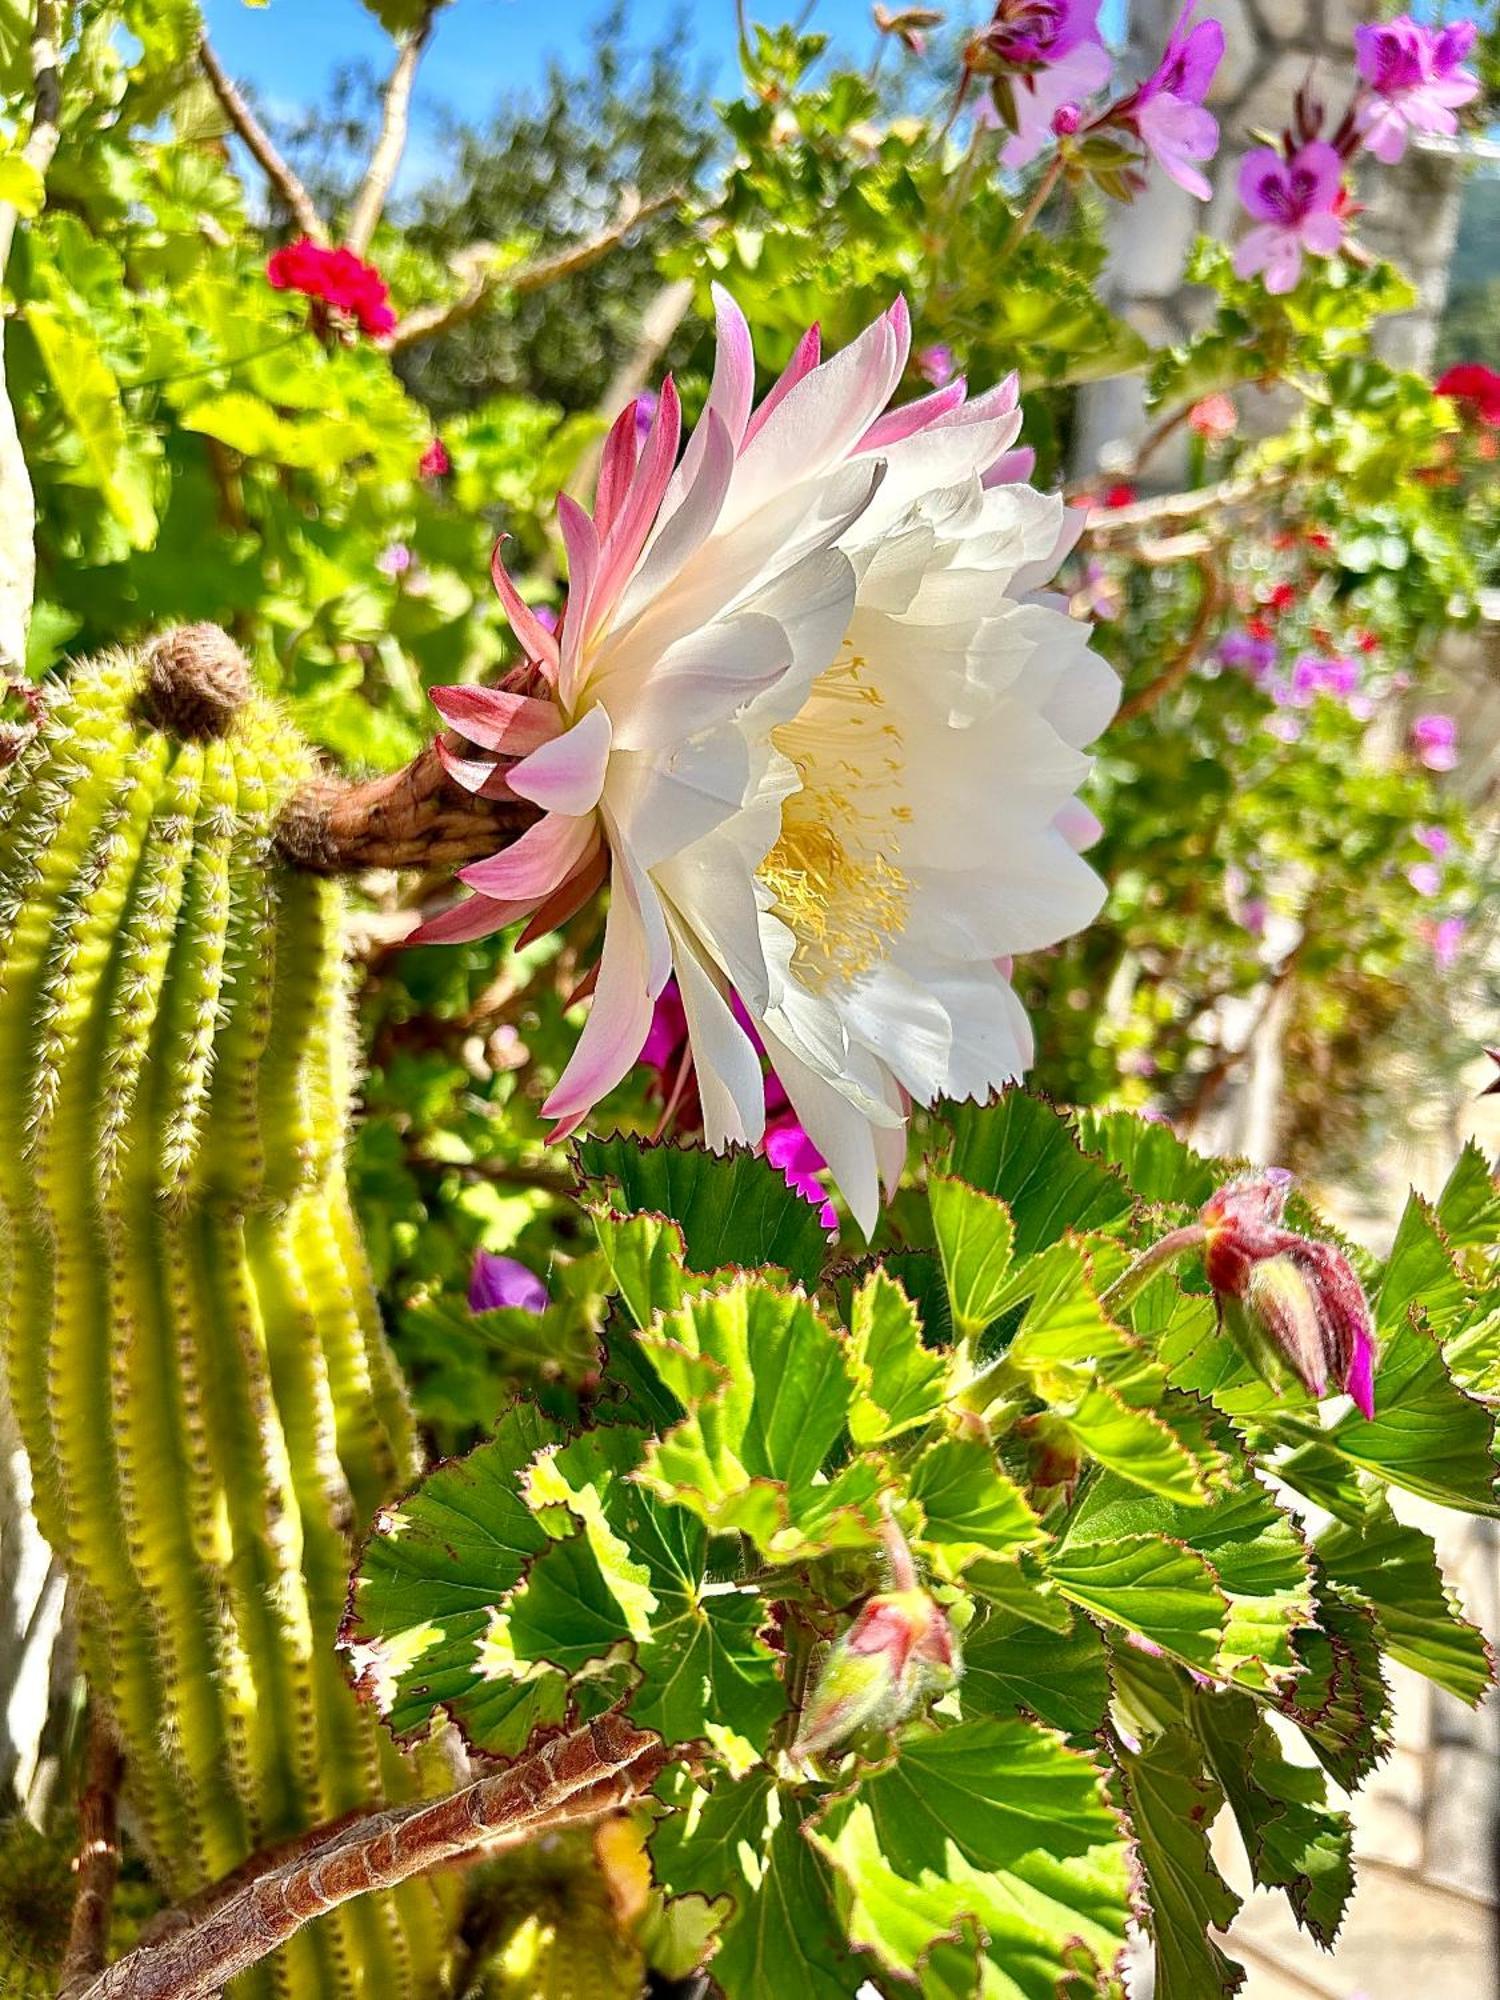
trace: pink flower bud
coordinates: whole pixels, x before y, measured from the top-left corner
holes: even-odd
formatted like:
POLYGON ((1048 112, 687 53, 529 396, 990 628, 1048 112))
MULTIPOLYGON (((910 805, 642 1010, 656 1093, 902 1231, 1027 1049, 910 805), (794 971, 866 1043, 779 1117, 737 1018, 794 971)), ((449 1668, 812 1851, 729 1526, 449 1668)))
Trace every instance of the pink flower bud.
POLYGON ((832 1646, 803 1713, 791 1754, 804 1758, 836 1747, 860 1730, 893 1728, 927 1696, 953 1686, 962 1671, 958 1643, 944 1610, 922 1590, 915 1588, 882 1593, 868 1600, 847 1632, 832 1646))
POLYGON ((1207 1238, 1205 1261, 1209 1281, 1221 1302, 1230 1301, 1243 1312, 1242 1332, 1257 1366, 1278 1358, 1290 1366, 1314 1397, 1327 1395, 1331 1381, 1350 1395, 1367 1420, 1374 1416, 1373 1384, 1376 1344, 1373 1322, 1359 1279, 1344 1254, 1330 1243, 1302 1236, 1284 1227, 1283 1218, 1292 1176, 1280 1169, 1267 1169, 1222 1186, 1199 1213, 1207 1238))
POLYGON ((1054 112, 1051 121, 1051 128, 1053 135, 1059 138, 1070 137, 1077 133, 1082 123, 1082 111, 1080 106, 1074 103, 1064 103, 1054 112))

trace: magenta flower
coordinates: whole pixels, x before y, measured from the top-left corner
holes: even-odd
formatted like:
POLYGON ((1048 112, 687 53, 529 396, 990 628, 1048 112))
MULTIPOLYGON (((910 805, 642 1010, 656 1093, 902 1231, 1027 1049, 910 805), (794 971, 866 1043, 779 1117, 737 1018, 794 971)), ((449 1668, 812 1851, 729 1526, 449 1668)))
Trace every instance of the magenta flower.
POLYGON ((1299 280, 1303 251, 1326 257, 1336 254, 1343 240, 1344 224, 1340 209, 1343 169, 1339 153, 1324 141, 1312 141, 1299 148, 1288 161, 1270 147, 1253 149, 1241 163, 1239 193, 1246 210, 1260 222, 1241 242, 1235 256, 1235 272, 1244 279, 1264 270, 1266 290, 1274 295, 1291 291, 1299 280))
POLYGON ((1275 666, 1277 650, 1274 640, 1243 630, 1228 633, 1219 646, 1219 659, 1225 667, 1244 671, 1254 685, 1263 686, 1275 666))
POLYGON ((469 1308, 475 1312, 511 1308, 541 1314, 551 1301, 545 1283, 523 1264, 512 1258, 482 1250, 476 1251, 468 1297, 469 1308))
POLYGON ((659 395, 653 390, 645 389, 636 396, 634 405, 635 419, 635 432, 638 446, 644 446, 651 433, 660 405, 659 395))
POLYGON ((1450 970, 1457 960, 1467 926, 1464 917, 1453 915, 1434 921, 1426 921, 1419 928, 1419 933, 1430 946, 1436 963, 1442 971, 1450 970))
POLYGON ((1368 149, 1382 162, 1390 165, 1402 158, 1410 132, 1452 136, 1458 129, 1456 110, 1474 99, 1481 89, 1478 77, 1464 65, 1478 35, 1474 21, 1461 21, 1440 29, 1425 27, 1406 14, 1388 23, 1370 23, 1355 28, 1356 65, 1367 89, 1356 115, 1368 149))
POLYGON ((1406 872, 1408 881, 1417 892, 1424 896, 1435 896, 1440 892, 1442 879, 1440 870, 1434 862, 1424 862, 1412 865, 1406 872))
POLYGON ((826 1162, 800 1123, 790 1116, 766 1130, 764 1153, 767 1161, 781 1172, 788 1186, 819 1209, 822 1226, 831 1232, 839 1228, 837 1212, 816 1175, 826 1169, 826 1162))
POLYGON ((1415 717, 1411 731, 1412 746, 1421 763, 1431 771, 1446 772, 1455 768, 1459 760, 1458 745, 1458 727, 1455 718, 1445 713, 1435 712, 1415 717))
POLYGON ((1450 834, 1440 825, 1414 827, 1413 837, 1434 859, 1440 861, 1447 858, 1453 851, 1454 843, 1450 834))
POLYGON ((989 67, 1008 79, 1012 134, 1001 154, 1001 164, 1013 170, 1027 165, 1055 135, 1054 121, 1061 112, 1064 127, 1075 123, 1080 105, 1105 85, 1112 71, 1112 59, 1102 43, 1097 17, 1101 0, 1002 0, 993 22, 979 39, 989 67))
POLYGON ((944 388, 953 380, 956 373, 955 358, 951 347, 944 343, 936 343, 918 350, 915 356, 917 371, 936 389, 944 388))
POLYGON ((1173 181, 1201 200, 1209 200, 1213 189, 1196 164, 1212 159, 1219 145, 1219 123, 1202 105, 1225 52, 1225 31, 1217 19, 1188 24, 1197 0, 1189 0, 1169 38, 1158 68, 1137 88, 1127 119, 1150 154, 1173 181))
POLYGON ((446 476, 452 469, 450 456, 442 440, 434 436, 424 450, 418 462, 418 476, 429 478, 440 478, 446 476))
POLYGON ((376 559, 375 566, 384 575, 393 578, 403 575, 411 568, 413 559, 411 549, 403 543, 396 542, 387 546, 376 559))

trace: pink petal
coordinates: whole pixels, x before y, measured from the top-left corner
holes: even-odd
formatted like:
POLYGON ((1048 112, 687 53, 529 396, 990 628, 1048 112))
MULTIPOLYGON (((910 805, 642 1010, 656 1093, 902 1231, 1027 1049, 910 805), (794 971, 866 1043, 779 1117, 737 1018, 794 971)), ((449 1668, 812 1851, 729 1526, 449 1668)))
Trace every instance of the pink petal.
POLYGON ((526 914, 531 906, 525 903, 507 903, 476 894, 459 902, 420 925, 404 940, 407 946, 463 943, 475 940, 505 928, 526 914))
POLYGON ((517 841, 499 853, 459 871, 459 880, 495 899, 532 904, 561 885, 585 857, 599 837, 596 819, 592 813, 577 818, 551 813, 524 832, 517 841))
POLYGON ((785 369, 749 420, 741 444, 748 445, 769 417, 793 387, 819 365, 821 357, 821 328, 816 321, 804 334, 785 369))
POLYGON ((531 801, 549 812, 574 817, 591 812, 601 796, 612 743, 612 729, 609 714, 602 706, 593 706, 573 728, 549 741, 508 772, 510 789, 518 796, 531 801))
POLYGON ((447 775, 462 788, 476 796, 492 799, 504 799, 512 796, 508 780, 509 767, 492 756, 468 758, 458 753, 440 736, 435 741, 434 748, 447 775))
POLYGON ((593 613, 600 622, 607 616, 643 550, 672 476, 681 430, 681 405, 672 376, 664 382, 654 422, 626 495, 601 545, 593 613))
POLYGON ((600 563, 599 539, 593 520, 572 496, 560 492, 556 503, 558 520, 568 560, 568 614, 563 627, 559 691, 565 702, 571 702, 577 688, 584 642, 592 626, 592 610, 600 563))
POLYGON ((915 434, 937 419, 963 405, 967 394, 965 378, 961 376, 932 394, 912 401, 886 413, 875 421, 854 448, 859 452, 873 452, 915 434))
POLYGON ((716 283, 712 287, 716 321, 716 358, 710 390, 702 413, 665 498, 662 511, 664 519, 672 517, 692 486, 707 445, 707 425, 711 416, 722 422, 732 448, 737 448, 744 437, 753 399, 755 366, 751 334, 743 313, 729 291, 716 283))
POLYGON ((443 719, 470 742, 517 757, 525 756, 560 734, 564 724, 556 703, 499 689, 465 685, 434 687, 429 696, 443 719))
POLYGON ((588 901, 605 880, 609 871, 608 849, 602 843, 567 879, 552 895, 539 904, 526 928, 517 939, 517 950, 523 949, 538 938, 568 922, 588 901))
POLYGON ((981 485, 986 491, 1002 485, 1028 482, 1036 466, 1036 451, 1030 447, 1019 447, 1001 454, 981 476, 981 485))
POLYGON ((595 498, 595 525, 601 538, 605 537, 623 502, 636 469, 639 452, 636 401, 631 398, 611 429, 603 449, 595 498))
POLYGON ((515 587, 501 560, 501 550, 508 537, 501 535, 497 540, 492 556, 491 572, 495 587, 513 631, 527 656, 541 665, 555 683, 560 663, 560 653, 556 636, 543 625, 515 587))
POLYGON ((646 931, 625 874, 617 870, 606 925, 597 986, 589 1017, 573 1054, 559 1082, 543 1106, 543 1115, 563 1121, 564 1130, 574 1129, 595 1103, 621 1080, 639 1056, 651 1028, 655 997, 651 991, 646 931))

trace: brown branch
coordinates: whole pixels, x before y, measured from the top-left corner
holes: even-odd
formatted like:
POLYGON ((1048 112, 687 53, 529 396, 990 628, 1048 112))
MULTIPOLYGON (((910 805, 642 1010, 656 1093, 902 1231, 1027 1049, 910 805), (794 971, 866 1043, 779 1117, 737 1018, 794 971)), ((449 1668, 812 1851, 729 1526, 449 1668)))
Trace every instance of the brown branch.
POLYGON ((1091 511, 1081 539, 1086 544, 1098 547, 1208 515, 1228 515, 1272 498, 1292 481, 1292 470, 1282 467, 1250 475, 1233 477, 1207 487, 1165 495, 1118 508, 1091 511))
POLYGON ((417 70, 434 28, 438 0, 430 0, 417 26, 402 42, 383 96, 381 125, 363 181, 350 212, 344 239, 348 248, 358 256, 364 256, 380 220, 407 143, 412 96, 417 70))
POLYGON ((661 1741, 611 1713, 549 1743, 491 1776, 439 1800, 379 1812, 305 1837, 294 1854, 265 1868, 157 1939, 128 1953, 86 1988, 78 2000, 207 2000, 228 1981, 266 1957, 308 1923, 358 1896, 395 1887, 405 1880, 467 1857, 600 1817, 644 1794, 668 1759, 661 1741))
POLYGON ((124 1768, 123 1754, 104 1716, 96 1711, 91 1719, 86 1782, 79 1801, 80 1845, 76 1868, 78 1880, 58 1992, 59 2000, 75 2000, 97 1979, 105 1964, 112 1905, 119 1866, 118 1795, 124 1768))
POLYGON ((627 189, 622 195, 619 210, 609 225, 596 236, 569 246, 551 256, 511 269, 497 268, 482 246, 474 246, 462 259, 470 271, 466 288, 454 301, 418 309, 399 323, 386 344, 395 353, 450 331, 478 315, 497 292, 519 295, 543 289, 593 265, 616 248, 633 229, 678 204, 683 196, 677 188, 643 202, 635 190, 627 189))
MULTIPOLYGON (((1165 667, 1152 680, 1123 701, 1114 719, 1116 728, 1150 711, 1182 683, 1194 666, 1204 642, 1230 599, 1229 583, 1209 546, 1195 547, 1191 552, 1197 556, 1202 580, 1200 599, 1190 630, 1165 667)), ((1145 560, 1158 562, 1183 559, 1175 552, 1166 555, 1146 556, 1145 560)), ((1162 544, 1163 551, 1171 548, 1171 544, 1162 544)))
POLYGON ((198 56, 203 72, 226 117, 285 204, 304 235, 319 245, 327 245, 329 233, 301 180, 282 155, 231 78, 226 74, 205 32, 199 40, 198 56))
MULTIPOLYGON (((38 0, 30 44, 30 59, 34 104, 31 128, 20 155, 44 182, 60 141, 61 99, 61 57, 62 9, 59 0, 38 0)), ((0 276, 7 268, 19 212, 13 202, 0 203, 0 276)))
POLYGON ((470 794, 451 779, 432 745, 399 771, 358 784, 333 777, 317 780, 302 790, 283 811, 276 842, 283 855, 300 868, 323 875, 356 873, 372 868, 450 868, 477 861, 512 843, 540 816, 534 806, 517 798, 489 801, 470 794))

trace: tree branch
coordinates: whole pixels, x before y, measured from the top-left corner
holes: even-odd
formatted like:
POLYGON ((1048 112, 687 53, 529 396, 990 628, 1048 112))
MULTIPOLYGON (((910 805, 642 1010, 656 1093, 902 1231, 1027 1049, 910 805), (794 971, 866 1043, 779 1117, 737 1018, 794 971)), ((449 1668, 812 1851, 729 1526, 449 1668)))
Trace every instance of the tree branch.
POLYGON ((231 1979, 263 1959, 308 1923, 357 1896, 386 1889, 447 1863, 602 1816, 645 1792, 668 1759, 661 1740, 611 1713, 548 1743, 499 1772, 440 1800, 380 1812, 305 1836, 293 1853, 234 1886, 154 1941, 133 1949, 85 1989, 78 2000, 206 2000, 231 1979))
POLYGON ((286 205, 303 234, 319 245, 328 244, 328 231, 299 177, 284 159, 239 90, 222 67, 205 32, 199 40, 199 61, 210 87, 230 123, 286 205))
POLYGON ((1257 474, 1231 478, 1206 487, 1161 496, 1118 508, 1092 511, 1080 539, 1089 546, 1106 545, 1206 515, 1227 515, 1271 498, 1291 482, 1294 473, 1288 468, 1274 468, 1257 474))
POLYGON ((411 104, 417 70, 434 28, 438 0, 430 0, 419 23, 401 45, 383 96, 381 126, 363 181, 350 212, 344 238, 347 248, 363 258, 379 222, 407 144, 411 104))
POLYGON ((76 1868, 78 1880, 58 1992, 59 2000, 76 2000, 96 1979, 104 1968, 114 1891, 119 1868, 118 1795, 124 1768, 123 1754, 103 1714, 96 1709, 91 1718, 86 1782, 79 1801, 80 1847, 76 1868))
MULTIPOLYGON (((34 105, 31 129, 20 156, 44 182, 60 140, 62 7, 59 0, 38 0, 30 45, 30 58, 34 105)), ((0 203, 0 277, 6 271, 19 213, 13 201, 0 203)))
POLYGON ((596 236, 569 246, 551 256, 511 269, 497 268, 479 245, 464 254, 470 271, 466 288, 454 301, 418 309, 399 323, 387 341, 390 351, 397 352, 450 331, 478 315, 498 291, 519 295, 540 290, 591 266, 615 249, 633 229, 678 204, 683 196, 677 188, 643 202, 634 189, 626 189, 614 220, 596 236))
MULTIPOLYGON (((1229 601, 1229 585, 1210 546, 1194 547, 1190 552, 1198 558, 1202 580, 1200 600, 1187 636, 1163 669, 1150 682, 1122 701, 1113 725, 1117 727, 1153 709, 1185 679, 1198 658, 1204 641, 1229 601)), ((1183 551, 1172 551, 1172 543, 1160 545, 1164 552, 1145 559, 1159 563, 1182 559, 1183 551)))

